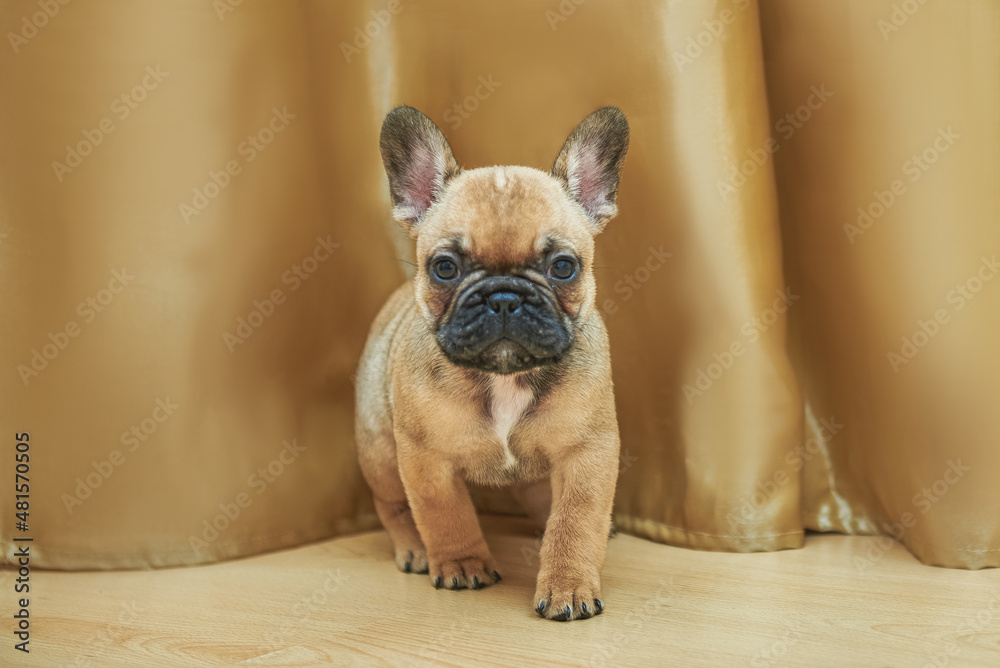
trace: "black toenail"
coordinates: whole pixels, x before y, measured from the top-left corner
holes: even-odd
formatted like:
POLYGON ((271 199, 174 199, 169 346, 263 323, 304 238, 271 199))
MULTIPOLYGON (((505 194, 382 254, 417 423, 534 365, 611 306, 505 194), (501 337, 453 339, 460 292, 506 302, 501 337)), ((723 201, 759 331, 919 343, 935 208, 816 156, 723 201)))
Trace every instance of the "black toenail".
POLYGON ((498 582, 502 580, 502 578, 498 571, 494 570, 493 575, 496 581, 498 582))
POLYGON ((436 589, 440 588, 441 582, 441 578, 439 577, 435 577, 433 581, 434 586, 436 589))
POLYGON ((542 614, 546 606, 547 602, 546 601, 542 601, 536 606, 536 611, 538 614, 542 614))
POLYGON ((404 570, 407 574, 411 572, 411 563, 407 561, 404 565, 404 570))
POLYGON ((473 576, 472 581, 473 585, 473 589, 477 589, 481 588, 481 586, 477 576, 473 576))
POLYGON ((452 587, 457 587, 458 583, 457 578, 453 578, 452 581, 452 587))
POLYGON ((603 612, 604 606, 603 602, 602 601, 598 599, 594 599, 594 603, 597 611, 596 614, 600 614, 603 612))
POLYGON ((582 611, 583 615, 588 616, 589 616, 588 612, 588 608, 586 604, 587 603, 582 603, 581 606, 582 611))

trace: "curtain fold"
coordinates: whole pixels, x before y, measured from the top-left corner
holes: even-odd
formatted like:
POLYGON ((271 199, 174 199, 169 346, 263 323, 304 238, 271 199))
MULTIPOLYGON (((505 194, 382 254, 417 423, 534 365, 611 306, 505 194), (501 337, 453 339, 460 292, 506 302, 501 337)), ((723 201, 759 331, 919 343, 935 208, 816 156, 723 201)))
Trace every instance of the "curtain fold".
MULTIPOLYGON (((0 347, 3 480, 13 479, 16 434, 30 433, 31 514, 26 531, 14 525, 14 486, 0 488, 0 540, 9 560, 17 537, 32 536, 35 565, 52 568, 140 568, 212 562, 379 526, 354 457, 352 376, 369 324, 383 301, 411 270, 409 240, 392 222, 377 137, 383 115, 396 104, 411 104, 436 120, 464 167, 512 163, 548 169, 567 133, 591 110, 611 103, 626 111, 633 133, 619 194, 620 214, 597 240, 599 305, 610 334, 622 448, 615 516, 619 528, 662 542, 702 549, 749 551, 802 547, 805 530, 890 535, 927 564, 964 568, 1000 566, 998 439, 1000 272, 1000 6, 987 0, 940 3, 696 0, 466 3, 451 0, 136 2, 105 0, 43 11, 35 1, 11 1, 0 8, 8 48, 0 57, 0 347)), ((477 490, 482 510, 512 511, 508 495, 477 490)), ((885 548, 874 540, 862 570, 885 548)))
POLYGON ((933 3, 804 3, 783 1, 764 3, 761 22, 772 120, 778 123, 793 115, 774 163, 781 212, 786 280, 802 290, 801 308, 790 312, 790 352, 800 377, 806 413, 844 425, 805 467, 802 523, 810 529, 893 535, 925 563, 966 568, 998 566, 1000 495, 990 481, 1000 462, 994 407, 1000 395, 1000 358, 995 349, 1000 316, 1000 282, 995 282, 1000 236, 998 66, 1000 62, 1000 6, 993 2, 933 3), (800 111, 814 89, 825 90, 828 100, 810 114, 800 111))

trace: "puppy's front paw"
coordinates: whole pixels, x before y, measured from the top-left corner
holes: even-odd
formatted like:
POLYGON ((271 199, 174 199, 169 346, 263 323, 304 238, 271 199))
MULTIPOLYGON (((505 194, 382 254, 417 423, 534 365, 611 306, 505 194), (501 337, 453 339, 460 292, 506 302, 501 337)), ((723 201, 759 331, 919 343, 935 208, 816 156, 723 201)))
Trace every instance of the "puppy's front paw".
POLYGON ((488 556, 484 558, 470 557, 430 564, 430 571, 431 579, 435 588, 442 588, 454 590, 461 589, 480 589, 500 581, 501 577, 492 558, 488 556))
POLYGON ((408 573, 428 573, 429 562, 426 553, 424 549, 419 548, 414 550, 400 549, 396 549, 395 560, 400 571, 408 573))
POLYGON ((602 613, 604 609, 598 577, 589 578, 566 575, 539 575, 534 602, 534 610, 544 618, 557 621, 568 621, 589 618, 602 613))

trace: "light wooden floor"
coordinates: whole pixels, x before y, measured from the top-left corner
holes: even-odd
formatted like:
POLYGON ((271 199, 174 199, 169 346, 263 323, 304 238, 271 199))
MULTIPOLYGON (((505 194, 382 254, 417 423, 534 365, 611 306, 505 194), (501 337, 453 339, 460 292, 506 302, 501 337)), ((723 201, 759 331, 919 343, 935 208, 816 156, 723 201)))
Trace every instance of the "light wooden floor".
POLYGON ((27 657, 11 648, 11 573, 5 572, 1 664, 31 666, 301 666, 328 662, 335 665, 616 666, 1000 666, 1000 571, 947 570, 922 566, 897 545, 872 562, 865 555, 876 541, 871 537, 811 536, 803 550, 758 554, 711 553, 672 548, 621 534, 611 542, 604 574, 605 615, 567 624, 541 620, 530 608, 537 566, 535 537, 521 519, 484 518, 485 531, 505 577, 501 584, 479 591, 434 591, 426 576, 400 574, 394 567, 386 534, 375 532, 214 566, 146 572, 32 573, 32 653, 27 657), (861 572, 854 562, 856 556, 869 565, 861 572))

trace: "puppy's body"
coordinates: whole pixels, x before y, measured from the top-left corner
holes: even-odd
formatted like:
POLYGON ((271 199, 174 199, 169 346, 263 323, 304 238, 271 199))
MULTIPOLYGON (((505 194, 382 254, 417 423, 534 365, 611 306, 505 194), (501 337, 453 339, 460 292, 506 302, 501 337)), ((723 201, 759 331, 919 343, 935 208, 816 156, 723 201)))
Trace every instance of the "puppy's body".
MULTIPOLYGON (((521 485, 547 478, 551 470, 550 463, 575 442, 584 442, 606 433, 617 433, 607 352, 607 336, 598 314, 590 315, 572 350, 559 365, 500 377, 451 365, 438 350, 417 311, 411 283, 400 287, 383 308, 375 322, 359 366, 357 382, 359 397, 358 432, 363 444, 384 443, 386 449, 365 447, 360 450, 363 470, 375 470, 366 465, 373 458, 382 458, 391 450, 395 458, 393 423, 414 431, 414 444, 433 456, 449 459, 464 480, 480 485, 504 486, 521 485), (611 410, 592 410, 596 406, 611 410)), ((380 481, 369 479, 369 485, 381 487, 380 481)))
POLYGON ((392 154, 386 160, 398 216, 417 238, 417 275, 393 294, 374 322, 357 375, 357 437, 361 467, 374 495, 377 510, 395 545, 397 563, 403 571, 428 572, 437 588, 477 588, 499 581, 497 567, 484 540, 465 483, 519 487, 532 515, 547 519, 535 605, 542 616, 558 619, 585 618, 602 611, 599 572, 603 563, 617 473, 619 443, 607 335, 594 303, 593 237, 610 215, 589 217, 564 180, 528 167, 497 167, 460 171, 437 128, 415 110, 398 111, 404 132, 406 159, 394 172, 392 154))

